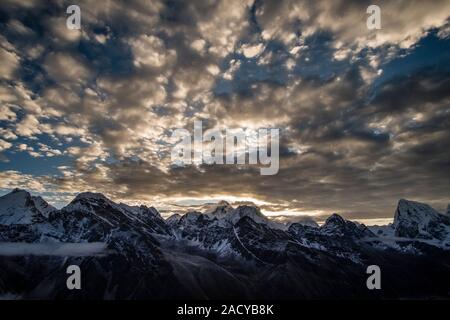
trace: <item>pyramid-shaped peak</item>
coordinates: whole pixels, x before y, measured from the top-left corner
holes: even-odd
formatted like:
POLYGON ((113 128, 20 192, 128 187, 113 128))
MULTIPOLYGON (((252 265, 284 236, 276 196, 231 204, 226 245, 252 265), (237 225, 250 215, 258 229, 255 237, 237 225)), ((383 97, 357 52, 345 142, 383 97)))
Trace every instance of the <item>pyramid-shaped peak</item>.
POLYGON ((29 192, 27 190, 19 188, 15 188, 9 193, 15 194, 13 193, 18 193, 29 194, 29 192))
POLYGON ((1 197, 0 198, 0 224, 29 224, 35 221, 41 220, 48 217, 50 213, 56 210, 55 208, 48 204, 45 200, 40 197, 31 196, 29 192, 22 189, 16 188, 9 193, 1 197))
POLYGON ((332 224, 335 225, 343 225, 347 222, 346 221, 343 217, 336 213, 334 213, 329 217, 328 217, 324 225, 332 224))
POLYGON ((9 193, 1 197, 0 196, 0 201, 3 205, 10 204, 10 205, 19 204, 23 205, 32 198, 29 192, 25 190, 17 188, 15 188, 9 193))
POLYGON ((210 205, 208 208, 204 213, 208 215, 213 216, 219 218, 219 219, 224 217, 231 213, 234 209, 227 201, 222 200, 217 203, 218 204, 210 205))

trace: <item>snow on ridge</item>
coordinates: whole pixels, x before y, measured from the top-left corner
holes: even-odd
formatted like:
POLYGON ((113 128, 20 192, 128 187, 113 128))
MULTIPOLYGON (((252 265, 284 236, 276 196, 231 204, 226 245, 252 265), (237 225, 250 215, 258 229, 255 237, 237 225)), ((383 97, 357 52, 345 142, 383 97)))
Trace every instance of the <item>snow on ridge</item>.
POLYGON ((58 210, 50 205, 40 196, 37 197, 33 196, 28 192, 24 190, 16 188, 11 192, 1 197, 0 198, 0 224, 4 224, 8 225, 13 224, 32 224, 35 220, 43 217, 48 218, 51 212, 58 210))

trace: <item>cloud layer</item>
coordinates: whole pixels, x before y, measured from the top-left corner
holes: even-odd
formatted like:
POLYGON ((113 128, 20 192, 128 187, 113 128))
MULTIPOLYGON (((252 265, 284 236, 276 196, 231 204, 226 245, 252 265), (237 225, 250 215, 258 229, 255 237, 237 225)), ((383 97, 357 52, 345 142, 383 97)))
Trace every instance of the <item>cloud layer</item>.
POLYGON ((446 1, 379 1, 382 15, 382 30, 366 30, 368 1, 133 1, 78 1, 81 11, 82 30, 67 30, 65 20, 68 3, 59 0, 47 5, 37 1, 5 1, 0 10, 0 133, 1 188, 26 187, 38 192, 50 192, 55 202, 63 202, 73 193, 89 190, 100 191, 117 200, 148 202, 160 208, 173 209, 180 204, 212 199, 247 199, 261 204, 264 210, 282 214, 323 215, 336 211, 352 218, 390 218, 398 198, 414 198, 442 208, 449 202, 450 116, 449 21, 450 3, 446 1), (258 166, 208 165, 173 167, 169 159, 174 142, 170 133, 177 128, 193 129, 194 120, 202 120, 208 129, 281 127, 280 170, 276 176, 260 176, 258 166))

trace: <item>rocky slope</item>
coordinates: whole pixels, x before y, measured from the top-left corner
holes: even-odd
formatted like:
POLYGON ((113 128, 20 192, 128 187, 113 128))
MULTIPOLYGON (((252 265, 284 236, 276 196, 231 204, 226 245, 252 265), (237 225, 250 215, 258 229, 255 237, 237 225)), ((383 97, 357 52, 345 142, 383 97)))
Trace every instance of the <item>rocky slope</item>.
POLYGON ((402 199, 400 200, 395 214, 393 226, 395 230, 395 235, 399 237, 430 239, 434 239, 447 242, 450 231, 450 217, 441 214, 426 204, 402 199))

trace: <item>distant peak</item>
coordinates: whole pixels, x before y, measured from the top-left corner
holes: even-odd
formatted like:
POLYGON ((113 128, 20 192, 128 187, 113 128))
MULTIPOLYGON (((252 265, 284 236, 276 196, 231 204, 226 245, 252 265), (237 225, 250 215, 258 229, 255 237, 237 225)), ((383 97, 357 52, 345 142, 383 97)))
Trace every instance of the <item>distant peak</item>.
POLYGON ((427 204, 415 201, 403 199, 400 199, 397 208, 396 213, 394 218, 394 222, 400 218, 402 216, 408 216, 412 214, 426 215, 427 214, 435 215, 439 213, 432 208, 432 207, 427 204))
POLYGON ((182 216, 180 214, 176 213, 173 214, 166 219, 166 220, 171 219, 178 219, 182 216))
POLYGON ((258 207, 254 205, 244 204, 245 205, 241 205, 236 209, 241 210, 254 210, 260 212, 260 211, 259 207, 258 207))
POLYGON ((398 205, 407 205, 422 204, 419 202, 410 200, 402 198, 398 201, 398 205))
POLYGON ((6 201, 11 201, 11 199, 15 199, 15 201, 18 201, 20 198, 20 201, 24 201, 27 199, 31 198, 31 196, 29 192, 25 190, 17 188, 16 188, 11 191, 11 192, 4 195, 5 196, 0 197, 2 199, 9 199, 6 201))
POLYGON ((227 201, 221 200, 216 204, 208 206, 206 211, 204 213, 208 215, 214 216, 220 218, 225 216, 232 212, 234 210, 233 208, 227 201))
POLYGON ((320 227, 320 228, 324 233, 329 235, 344 236, 355 238, 371 237, 375 235, 363 224, 359 224, 359 223, 344 219, 343 217, 338 214, 334 213, 326 220, 325 224, 320 227))
POLYGON ((446 236, 443 231, 450 225, 450 218, 440 213, 429 205, 424 203, 401 199, 399 202, 395 213, 393 226, 395 230, 395 235, 399 237, 414 238, 436 239, 443 240, 446 236))
POLYGON ((252 205, 239 205, 235 211, 241 216, 249 216, 247 215, 260 217, 266 219, 267 219, 262 213, 259 207, 252 205))
POLYGON ((345 224, 345 219, 343 217, 336 213, 334 213, 329 217, 328 217, 325 223, 326 224, 331 224, 329 223, 336 224, 345 224))
POLYGON ((80 193, 75 197, 74 201, 85 199, 89 200, 91 199, 96 200, 100 200, 109 201, 109 199, 101 193, 87 192, 82 192, 84 193, 80 193))
POLYGON ((21 193, 25 195, 29 195, 30 193, 27 191, 23 189, 18 188, 14 188, 10 193, 11 194, 16 194, 21 193))
POLYGON ((51 212, 56 211, 56 209, 45 201, 41 196, 33 196, 27 191, 16 187, 14 190, 0 198, 0 224, 30 224, 37 221, 42 221, 42 219, 47 218, 51 212))

